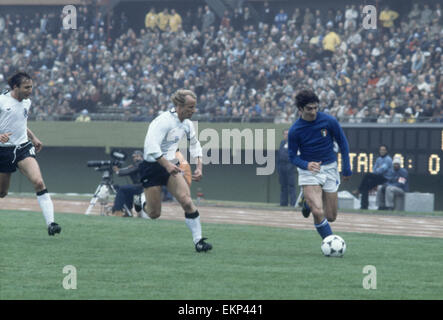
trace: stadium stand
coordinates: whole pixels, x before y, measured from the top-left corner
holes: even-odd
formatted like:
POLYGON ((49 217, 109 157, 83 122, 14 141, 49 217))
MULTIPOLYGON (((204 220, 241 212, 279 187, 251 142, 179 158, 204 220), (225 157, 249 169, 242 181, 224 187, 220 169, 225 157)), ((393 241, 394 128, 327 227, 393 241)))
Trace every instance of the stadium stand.
POLYGON ((0 14, 0 88, 6 88, 6 77, 18 68, 32 73, 36 82, 31 119, 74 121, 83 109, 87 109, 92 120, 148 121, 171 106, 168 96, 179 87, 189 87, 197 93, 199 99, 197 120, 220 122, 257 122, 292 123, 296 116, 294 98, 296 91, 305 86, 314 87, 320 97, 322 110, 336 116, 341 122, 362 123, 368 122, 388 123, 443 122, 442 92, 443 88, 443 23, 441 6, 437 1, 430 4, 415 3, 406 10, 393 7, 379 9, 377 30, 362 29, 362 5, 330 9, 304 9, 289 4, 284 7, 269 7, 266 1, 238 1, 242 5, 232 10, 218 8, 214 13, 208 5, 196 5, 187 9, 168 7, 153 10, 151 24, 147 24, 144 17, 140 28, 131 27, 129 14, 121 11, 104 12, 93 2, 88 5, 77 5, 78 30, 62 30, 60 7, 43 7, 32 14, 4 6, 0 14))

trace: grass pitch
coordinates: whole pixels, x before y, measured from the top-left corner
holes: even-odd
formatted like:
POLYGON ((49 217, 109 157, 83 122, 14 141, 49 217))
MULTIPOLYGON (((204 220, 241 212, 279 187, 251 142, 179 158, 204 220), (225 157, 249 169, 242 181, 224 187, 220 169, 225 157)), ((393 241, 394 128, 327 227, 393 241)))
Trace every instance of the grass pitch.
POLYGON ((320 238, 314 229, 310 231, 280 228, 203 223, 203 233, 215 247, 207 254, 195 252, 190 233, 183 221, 129 219, 71 214, 56 214, 56 220, 62 227, 62 234, 49 238, 41 212, 0 211, 0 299, 77 299, 220 300, 373 299, 443 299, 442 255, 443 239, 348 233, 339 233, 347 241, 347 251, 344 258, 325 258, 320 251, 320 238), (77 289, 64 290, 63 281, 68 274, 63 273, 63 268, 68 265, 75 266, 77 273, 77 289), (363 283, 368 274, 363 273, 363 267, 373 265, 376 269, 376 289, 365 289, 363 283))

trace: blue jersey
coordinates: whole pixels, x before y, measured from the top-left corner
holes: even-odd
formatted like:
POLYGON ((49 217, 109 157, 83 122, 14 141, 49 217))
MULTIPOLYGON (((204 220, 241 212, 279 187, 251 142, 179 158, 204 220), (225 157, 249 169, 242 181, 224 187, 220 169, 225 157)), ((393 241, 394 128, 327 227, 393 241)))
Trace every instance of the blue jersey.
POLYGON ((390 175, 389 173, 390 178, 387 183, 389 185, 395 186, 400 188, 404 190, 405 192, 409 191, 408 176, 408 171, 404 168, 400 168, 396 170, 392 168, 390 170, 390 175))
POLYGON ((308 162, 321 162, 322 166, 337 161, 337 156, 334 150, 334 139, 339 146, 342 155, 343 171, 343 176, 349 176, 353 174, 350 168, 349 152, 349 148, 347 140, 341 127, 335 118, 322 112, 318 112, 315 121, 307 121, 300 118, 291 126, 288 135, 288 148, 290 161, 298 167, 307 171, 308 162))
POLYGON ((377 174, 382 175, 388 180, 391 178, 392 174, 392 158, 388 155, 386 155, 382 157, 381 156, 377 158, 375 164, 373 168, 373 173, 377 174))

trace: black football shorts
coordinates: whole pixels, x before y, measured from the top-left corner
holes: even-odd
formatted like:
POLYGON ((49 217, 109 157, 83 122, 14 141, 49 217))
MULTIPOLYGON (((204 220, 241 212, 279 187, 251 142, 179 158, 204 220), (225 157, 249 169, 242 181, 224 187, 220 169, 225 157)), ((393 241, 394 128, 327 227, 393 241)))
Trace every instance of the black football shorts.
POLYGON ((28 157, 35 157, 35 149, 32 143, 29 141, 18 146, 14 146, 0 147, 0 172, 5 173, 11 173, 16 171, 18 162, 28 157))
POLYGON ((144 188, 155 186, 166 186, 168 182, 170 175, 164 167, 157 162, 151 162, 143 161, 140 165, 141 182, 144 188))

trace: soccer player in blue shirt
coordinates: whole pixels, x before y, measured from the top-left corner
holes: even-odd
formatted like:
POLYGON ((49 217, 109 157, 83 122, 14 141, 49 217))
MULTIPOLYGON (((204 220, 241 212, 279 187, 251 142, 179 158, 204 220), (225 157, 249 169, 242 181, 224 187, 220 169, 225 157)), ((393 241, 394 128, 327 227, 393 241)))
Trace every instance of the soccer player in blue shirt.
POLYGON ((340 182, 337 161, 337 155, 334 149, 334 140, 338 143, 342 157, 343 171, 343 180, 348 180, 352 174, 350 166, 348 142, 340 125, 334 117, 319 111, 319 100, 316 94, 311 90, 301 90, 296 97, 296 105, 302 116, 290 127, 288 139, 288 145, 290 161, 297 166, 299 175, 298 180, 299 184, 303 189, 303 195, 307 204, 304 211, 308 210, 306 217, 312 212, 316 229, 323 239, 333 233, 328 222, 334 222, 337 216, 338 204, 337 192, 340 182))

